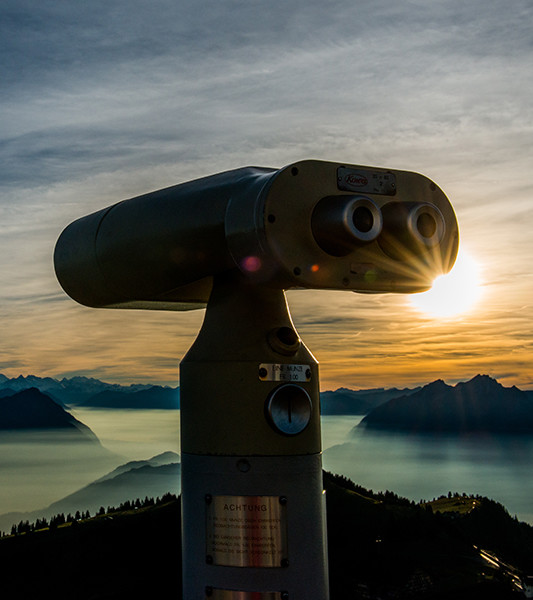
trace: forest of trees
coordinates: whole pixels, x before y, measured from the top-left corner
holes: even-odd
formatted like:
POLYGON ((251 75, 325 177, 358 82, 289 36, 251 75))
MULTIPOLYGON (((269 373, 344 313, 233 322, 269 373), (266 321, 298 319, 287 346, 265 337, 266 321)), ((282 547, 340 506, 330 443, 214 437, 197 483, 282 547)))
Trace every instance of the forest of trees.
POLYGON ((4 532, 0 532, 0 536, 4 537, 8 535, 19 535, 45 529, 52 529, 68 523, 75 525, 80 521, 88 519, 94 516, 104 516, 119 512, 139 509, 145 507, 163 504, 178 499, 174 494, 168 493, 160 497, 145 497, 144 500, 138 498, 131 501, 125 501, 116 507, 112 506, 105 507, 101 506, 95 515, 91 515, 89 511, 76 511, 74 515, 61 513, 54 515, 48 519, 44 517, 36 519, 35 521, 30 523, 29 520, 22 520, 17 524, 13 524, 10 534, 4 532))

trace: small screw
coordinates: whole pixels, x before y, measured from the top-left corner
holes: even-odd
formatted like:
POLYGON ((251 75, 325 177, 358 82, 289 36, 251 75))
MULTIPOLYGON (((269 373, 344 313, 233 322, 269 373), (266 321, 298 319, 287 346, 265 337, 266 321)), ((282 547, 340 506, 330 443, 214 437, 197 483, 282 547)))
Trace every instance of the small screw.
POLYGON ((259 370, 259 377, 262 378, 262 379, 267 377, 268 373, 267 369, 263 367, 262 366, 259 370))
POLYGON ((206 494, 205 496, 205 500, 206 504, 211 504, 212 500, 212 496, 210 494, 206 494))
POLYGON ((213 557, 211 555, 207 555, 206 558, 206 563, 211 565, 212 563, 213 565, 213 557))
POLYGON ((280 496, 279 499, 279 503, 282 505, 286 505, 287 503, 287 497, 283 496, 280 496))
POLYGON ((297 276, 301 275, 301 268, 299 267, 295 267, 293 270, 294 274, 297 276))
POLYGON ((308 369, 306 371, 306 379, 309 380, 311 379, 311 371, 312 370, 308 369))
POLYGON ((281 567, 285 568, 289 567, 289 560, 285 558, 286 559, 282 559, 280 565, 281 563, 281 567))
POLYGON ((243 473, 248 473, 246 472, 250 471, 251 467, 250 463, 245 459, 240 459, 236 464, 238 470, 243 473))
POLYGON ((205 589, 205 595, 209 597, 213 595, 213 588, 209 586, 208 585, 205 589))
POLYGON ((289 593, 285 591, 282 591, 280 595, 281 600, 289 600, 289 593))

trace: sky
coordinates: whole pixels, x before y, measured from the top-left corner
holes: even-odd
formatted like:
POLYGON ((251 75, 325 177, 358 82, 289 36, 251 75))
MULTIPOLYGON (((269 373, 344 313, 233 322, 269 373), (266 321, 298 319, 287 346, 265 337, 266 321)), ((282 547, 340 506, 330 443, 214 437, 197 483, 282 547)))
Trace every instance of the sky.
MULTIPOLYGON (((179 364, 202 324, 203 311, 168 312, 91 309, 78 305, 61 290, 53 271, 53 249, 60 232, 74 219, 127 198, 203 176, 248 165, 280 167, 305 158, 417 171, 429 177, 445 191, 457 213, 463 250, 478 264, 480 297, 468 311, 441 318, 415 307, 409 297, 394 295, 365 296, 346 292, 301 290, 287 292, 295 327, 320 363, 321 389, 415 386, 440 378, 451 384, 484 372, 508 386, 533 389, 533 287, 532 184, 533 128, 533 2, 529 0, 445 0, 437 2, 390 0, 237 0, 69 1, 3 0, 0 15, 0 372, 9 377, 31 374, 56 377, 83 375, 117 383, 148 382, 177 385, 179 364)), ((471 269, 461 285, 476 279, 471 269)))

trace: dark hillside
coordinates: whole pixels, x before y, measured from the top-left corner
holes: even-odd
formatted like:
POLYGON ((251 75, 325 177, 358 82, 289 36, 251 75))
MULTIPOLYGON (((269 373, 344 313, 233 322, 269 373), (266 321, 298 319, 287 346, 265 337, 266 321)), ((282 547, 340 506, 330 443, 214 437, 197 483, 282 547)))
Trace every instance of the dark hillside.
MULTIPOLYGON (((376 494, 357 486, 345 478, 325 473, 325 486, 327 491, 328 531, 331 600, 376 600, 380 599, 415 600, 467 599, 472 600, 505 600, 520 597, 512 589, 512 579, 533 571, 533 528, 511 518, 500 505, 484 498, 469 499, 463 496, 455 500, 417 505, 390 492, 376 494), (482 551, 499 566, 491 565, 482 556, 482 551)), ((3 574, 2 590, 6 598, 39 598, 43 590, 56 600, 133 600, 149 598, 181 598, 181 574, 179 501, 175 500, 164 504, 100 516, 52 529, 0 539, 0 562, 3 574)))
POLYGON ((30 598, 49 597, 55 600, 131 600, 155 598, 181 598, 181 550, 179 504, 175 501, 163 505, 92 518, 86 521, 0 540, 0 563, 3 575, 0 588, 4 598, 30 598))
POLYGON ((474 508, 462 514, 454 511, 442 513, 433 510, 432 503, 420 505, 398 497, 392 492, 374 494, 341 477, 325 473, 328 514, 328 538, 330 557, 330 583, 332 600, 347 598, 385 598, 438 600, 446 598, 476 600, 516 598, 510 583, 510 575, 504 569, 492 567, 481 557, 480 550, 487 550, 520 573, 533 573, 533 527, 512 519, 501 505, 485 498, 478 498, 470 503, 474 508))

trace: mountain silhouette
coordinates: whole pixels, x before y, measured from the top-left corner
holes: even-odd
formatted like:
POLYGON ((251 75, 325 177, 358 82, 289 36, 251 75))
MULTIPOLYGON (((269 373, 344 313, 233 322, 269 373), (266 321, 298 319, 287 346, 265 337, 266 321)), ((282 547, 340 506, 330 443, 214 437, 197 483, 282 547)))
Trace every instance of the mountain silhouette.
POLYGON ((326 415, 365 415, 376 407, 394 398, 406 395, 410 395, 421 388, 410 389, 408 388, 401 389, 395 388, 381 388, 358 390, 352 390, 345 388, 339 388, 334 391, 325 391, 320 394, 321 406, 321 414, 326 415))
MULTIPOLYGON (((157 467, 170 464, 177 463, 180 461, 180 456, 176 453, 172 451, 166 451, 155 456, 149 459, 141 460, 136 460, 130 461, 119 466, 107 474, 93 482, 95 484, 107 480, 116 478, 117 476, 132 470, 146 466, 157 467)), ((170 489, 165 491, 171 491, 170 489)))
POLYGON ((50 505, 44 512, 49 515, 64 512, 68 512, 80 507, 95 513, 102 506, 116 506, 125 501, 148 496, 155 497, 160 497, 167 493, 179 494, 181 466, 179 462, 174 462, 169 464, 157 465, 146 464, 142 466, 133 468, 109 478, 102 478, 50 505))
POLYGON ((179 409, 179 390, 172 388, 157 386, 151 386, 149 388, 137 391, 111 390, 104 390, 90 397, 77 405, 83 407, 116 408, 127 408, 144 409, 148 408, 159 409, 179 409))
POLYGON ((0 397, 8 395, 28 389, 35 388, 48 395, 58 404, 64 407, 82 405, 89 407, 118 408, 179 408, 179 388, 174 388, 149 384, 136 384, 124 385, 107 383, 94 378, 79 376, 59 380, 49 377, 40 377, 31 375, 9 378, 0 373, 0 397))
POLYGON ((372 410, 361 422, 360 427, 413 432, 446 432, 457 433, 478 432, 528 434, 533 433, 533 393, 522 391, 515 386, 507 388, 494 379, 486 375, 477 375, 471 380, 450 386, 441 380, 434 381, 415 393, 393 399, 372 410))
POLYGON ((59 430, 79 434, 79 439, 99 443, 98 438, 88 427, 79 421, 58 404, 49 396, 34 388, 30 388, 0 399, 0 431, 15 430, 59 430))

